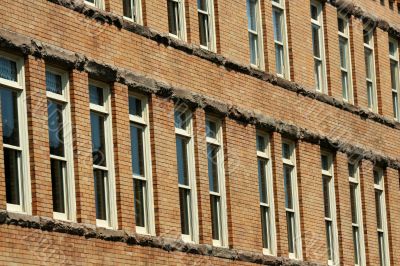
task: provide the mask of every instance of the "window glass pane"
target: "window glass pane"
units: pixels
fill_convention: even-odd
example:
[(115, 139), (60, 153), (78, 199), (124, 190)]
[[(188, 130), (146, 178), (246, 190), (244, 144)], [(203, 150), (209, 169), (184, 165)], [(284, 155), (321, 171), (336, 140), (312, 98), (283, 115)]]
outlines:
[(348, 73), (344, 71), (341, 72), (342, 88), (342, 95), (344, 99), (348, 100), (349, 98), (349, 90), (348, 77)]
[(292, 167), (285, 165), (284, 166), (284, 180), (285, 198), (285, 207), (288, 209), (293, 209), (293, 198), (292, 175)]
[(179, 184), (189, 186), (189, 181), (188, 160), (188, 150), (187, 152), (188, 141), (187, 139), (183, 137), (177, 136), (176, 139), (176, 151), (177, 155), (178, 171), (178, 176)]
[(93, 164), (97, 165), (106, 166), (105, 138), (104, 125), (105, 120), (103, 116), (94, 112), (91, 112), (91, 121), (92, 143), (92, 148)]
[(144, 168), (144, 150), (143, 135), (143, 131), (142, 127), (138, 126), (134, 125), (136, 124), (131, 123), (130, 129), (131, 137), (131, 146), (132, 166), (132, 170), (134, 175), (136, 175), (144, 177), (145, 173)]
[(267, 181), (266, 164), (267, 164), (266, 160), (260, 159), (258, 159), (258, 170), (259, 184), (260, 202), (268, 204), (268, 196), (267, 185)]
[(389, 41), (389, 51), (390, 55), (395, 56), (396, 54), (397, 45), (392, 41)]
[(17, 69), (16, 62), (3, 58), (0, 57), (0, 78), (1, 78), (17, 82)]
[(261, 218), (262, 230), (262, 234), (263, 248), (269, 249), (270, 237), (270, 232), (269, 227), (270, 223), (269, 208), (264, 206), (261, 206)]
[(282, 45), (276, 44), (275, 43), (276, 61), (276, 70), (277, 74), (283, 74), (284, 72), (284, 49)]
[(183, 188), (179, 188), (180, 204), (181, 227), (181, 232), (186, 235), (190, 235), (191, 231), (190, 224), (190, 197), (190, 190)]
[(104, 97), (103, 90), (105, 89), (97, 87), (93, 85), (89, 85), (90, 99), (90, 103), (102, 106), (104, 106)]
[(327, 176), (323, 176), (323, 185), (324, 203), (325, 217), (328, 218), (332, 218), (331, 215), (330, 198), (330, 182), (331, 178)]
[(209, 30), (209, 24), (208, 15), (202, 14), (204, 13), (200, 13), (198, 14), (199, 18), (199, 25), (200, 43), (203, 47), (204, 46), (208, 47), (209, 39), (210, 41)]
[(291, 159), (291, 149), (290, 145), (286, 143), (282, 143), (282, 154), (284, 159)]
[(137, 117), (142, 117), (143, 110), (142, 109), (142, 102), (141, 100), (136, 98), (137, 97), (129, 96), (129, 111), (130, 115), (139, 116)]
[(250, 30), (257, 31), (257, 1), (259, 0), (247, 0), (247, 9), (248, 23), (248, 27)]
[(288, 249), (289, 253), (295, 253), (295, 236), (296, 238), (295, 229), (294, 212), (288, 212), (287, 210), (286, 215), (287, 222), (288, 238)]
[(365, 61), (366, 71), (366, 75), (368, 79), (372, 79), (373, 77), (373, 67), (372, 50), (371, 50), (367, 48), (363, 50), (365, 50)]
[(96, 219), (103, 220), (107, 220), (107, 188), (105, 179), (106, 177), (106, 172), (104, 171), (95, 169), (94, 172), (95, 197), (96, 205)]
[(206, 135), (207, 137), (216, 139), (217, 137), (217, 126), (216, 122), (208, 120), (206, 122)]
[(347, 56), (348, 46), (347, 48), (348, 43), (347, 39), (343, 38), (344, 37), (339, 37), (339, 47), (340, 53), (341, 67), (344, 69), (348, 70), (347, 61)]
[(349, 177), (355, 178), (356, 170), (355, 166), (352, 164), (348, 164), (348, 171)]
[(4, 148), (4, 166), (6, 182), (6, 197), (7, 203), (18, 205), (21, 204), (20, 193), (20, 182), (19, 177), (21, 169), (20, 168), (20, 152), (15, 150)]
[(134, 179), (134, 196), (135, 216), (135, 220), (136, 226), (143, 227), (147, 226), (146, 225), (145, 215), (146, 211), (146, 193), (146, 182), (141, 180)]
[(282, 29), (282, 25), (283, 21), (282, 16), (283, 18), (283, 11), (279, 10), (280, 9), (273, 8), (273, 14), (274, 32), (274, 40), (279, 42), (283, 42)]
[(371, 40), (371, 35), (369, 31), (365, 30), (363, 30), (364, 42), (364, 43), (369, 45)]
[(330, 170), (329, 159), (327, 155), (322, 155), (321, 158), (321, 164), (322, 170), (328, 171)]
[(266, 141), (264, 136), (258, 135), (257, 136), (256, 143), (257, 147), (257, 151), (264, 152), (266, 152)]
[(250, 54), (250, 58), (251, 64), (256, 65), (258, 65), (258, 36), (252, 33), (249, 33), (249, 38)]
[(131, 5), (131, 1), (133, 0), (123, 0), (123, 15), (126, 17), (133, 18), (132, 13), (133, 13), (132, 10), (133, 12)]
[(64, 157), (64, 146), (63, 113), (63, 106), (53, 101), (48, 101), (48, 123), (49, 137), (50, 153), (57, 156)]
[(352, 183), (350, 183), (350, 195), (352, 219), (352, 223), (354, 224), (358, 224), (358, 216), (357, 199), (357, 190), (358, 184)]
[(18, 105), (17, 101), (18, 93), (10, 89), (0, 88), (1, 100), (1, 115), (2, 119), (3, 139), (3, 143), (16, 146), (19, 146), (19, 133), (18, 110)]
[(379, 247), (380, 265), (382, 266), (386, 265), (385, 250), (384, 236), (383, 232), (378, 232), (378, 241)]
[(379, 185), (381, 184), (381, 175), (379, 171), (374, 170), (373, 172), (374, 176), (374, 184)]
[(398, 94), (396, 92), (392, 92), (393, 104), (393, 108), (394, 116), (397, 120), (399, 117), (399, 103)]
[(339, 32), (345, 33), (346, 24), (344, 20), (342, 18), (338, 17), (338, 28)]
[(207, 3), (208, 0), (197, 0), (198, 9), (205, 11), (207, 11), (208, 10)]
[(62, 80), (61, 76), (48, 71), (46, 71), (46, 89), (47, 91), (62, 95), (63, 91), (62, 84)]
[(168, 0), (167, 3), (168, 13), (168, 17), (169, 31), (170, 33), (178, 36), (179, 32), (179, 17), (178, 4), (177, 2), (172, 0)]
[(353, 226), (353, 238), (354, 256), (354, 262), (356, 265), (360, 265), (360, 245), (359, 232), (359, 228)]
[(211, 210), (212, 228), (212, 239), (216, 240), (220, 240), (220, 216), (219, 218), (220, 211), (219, 207), (220, 203), (220, 197), (212, 195), (210, 195), (211, 206)]
[(318, 14), (319, 16), (318, 8), (314, 5), (312, 4), (310, 8), (311, 10), (311, 18), (314, 20), (318, 20)]
[(314, 66), (315, 84), (316, 90), (322, 90), (322, 85), (321, 81), (322, 75), (322, 63), (321, 61), (316, 59), (315, 61), (314, 59)]
[(382, 191), (378, 190), (375, 189), (375, 199), (376, 213), (377, 227), (378, 229), (382, 229), (383, 228), (382, 224), (382, 207), (381, 205)]
[(65, 162), (59, 161), (60, 160), (51, 159), (51, 173), (52, 187), (53, 207), (53, 211), (56, 212), (60, 213), (64, 213), (66, 212), (65, 207), (64, 194), (65, 196), (64, 185), (64, 181), (65, 183), (64, 176)]
[(186, 112), (180, 111), (175, 111), (174, 115), (175, 123), (175, 128), (184, 129), (182, 130), (187, 130), (187, 125), (188, 127), (190, 117), (188, 116)]
[(219, 185), (218, 164), (218, 153), (219, 147), (214, 145), (209, 144), (207, 145), (208, 157), (208, 169), (209, 183), (209, 187), (210, 191), (219, 193)]
[(367, 90), (368, 106), (369, 108), (373, 108), (374, 104), (374, 95), (373, 97), (374, 91), (372, 82), (367, 82)]
[(313, 24), (312, 29), (312, 33), (313, 49), (313, 53), (315, 57), (320, 58), (321, 58), (320, 47), (320, 35), (319, 37), (320, 31), (319, 33), (320, 27)]
[(390, 63), (391, 82), (391, 87), (392, 89), (397, 91), (398, 85), (398, 62), (391, 60)]
[(332, 222), (330, 221), (326, 221), (326, 234), (327, 248), (327, 252), (328, 260), (333, 260), (333, 237), (332, 226)]

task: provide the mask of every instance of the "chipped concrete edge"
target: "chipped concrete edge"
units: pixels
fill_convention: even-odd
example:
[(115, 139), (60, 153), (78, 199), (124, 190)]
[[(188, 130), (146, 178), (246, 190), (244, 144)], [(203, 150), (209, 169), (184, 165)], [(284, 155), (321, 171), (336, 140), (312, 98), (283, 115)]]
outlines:
[(393, 158), (387, 156), (344, 141), (340, 139), (329, 137), (292, 124), (284, 121), (278, 120), (260, 113), (244, 109), (235, 105), (230, 105), (207, 96), (185, 89), (174, 87), (168, 84), (143, 75), (139, 75), (126, 69), (120, 68), (100, 62), (77, 53), (44, 43), (17, 33), (2, 29), (0, 29), (0, 47), (6, 50), (17, 51), (25, 55), (31, 55), (42, 59), (51, 64), (53, 63), (71, 69), (75, 69), (86, 72), (93, 78), (108, 82), (116, 82), (127, 85), (129, 88), (178, 102), (183, 102), (195, 108), (201, 108), (246, 124), (251, 124), (270, 131), (274, 131), (291, 138), (318, 144), (326, 148), (347, 154), (350, 158), (366, 159), (385, 167), (385, 166), (396, 169), (400, 169), (400, 160)]
[(40, 230), (46, 232), (52, 232), (72, 235), (89, 239), (97, 239), (105, 241), (125, 243), (129, 246), (139, 246), (162, 249), (167, 252), (180, 252), (194, 255), (214, 257), (234, 261), (239, 261), (265, 265), (284, 266), (316, 266), (323, 265), (318, 263), (297, 261), (281, 257), (270, 256), (259, 253), (227, 248), (216, 247), (206, 244), (200, 244), (186, 243), (179, 239), (157, 236), (142, 235), (122, 230), (115, 230), (97, 227), (93, 225), (56, 220), (51, 218), (35, 216), (23, 214), (12, 213), (5, 210), (0, 210), (0, 225), (6, 225), (17, 226), (34, 230)]
[[(394, 120), (360, 107), (350, 104), (327, 95), (305, 87), (300, 84), (281, 78), (271, 73), (264, 72), (231, 60), (221, 55), (203, 49), (196, 45), (187, 43), (172, 37), (167, 34), (160, 33), (154, 30), (125, 19), (121, 16), (113, 13), (98, 9), (92, 6), (85, 4), (83, 0), (46, 0), (82, 14), (87, 17), (95, 20), (100, 23), (106, 23), (142, 36), (163, 45), (172, 47), (176, 49), (209, 61), (217, 65), (225, 67), (228, 70), (248, 75), (271, 84), (296, 93), (309, 98), (316, 100), (357, 115), (363, 119), (368, 119), (396, 129), (400, 129), (400, 123)], [(351, 14), (360, 19), (371, 21), (377, 26), (400, 37), (400, 29), (382, 19), (380, 19), (357, 6), (350, 0), (324, 0), (342, 11)]]

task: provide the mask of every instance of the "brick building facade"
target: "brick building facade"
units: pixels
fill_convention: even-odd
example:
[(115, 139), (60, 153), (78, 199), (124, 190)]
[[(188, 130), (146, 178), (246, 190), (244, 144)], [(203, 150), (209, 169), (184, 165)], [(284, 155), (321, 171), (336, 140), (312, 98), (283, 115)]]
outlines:
[(224, 265), (400, 265), (400, 100), (399, 49), (400, 29), (400, 2), (396, 0), (246, 0), (167, 0), (3, 0), (0, 4), (0, 93), (1, 97), (0, 150), (0, 264), (41, 264)]

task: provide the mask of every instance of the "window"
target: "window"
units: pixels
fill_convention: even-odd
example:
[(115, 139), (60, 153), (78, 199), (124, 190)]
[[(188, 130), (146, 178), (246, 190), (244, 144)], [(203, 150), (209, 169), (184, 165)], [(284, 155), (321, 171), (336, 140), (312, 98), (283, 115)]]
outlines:
[(227, 247), (228, 245), (227, 219), (226, 206), (225, 184), (224, 163), (224, 159), (222, 141), (222, 129), (220, 120), (210, 117), (206, 117), (206, 136), (207, 146), (208, 168), (210, 198), (211, 212), (213, 245)]
[(263, 50), (263, 39), (262, 32), (261, 15), (261, 11), (259, 3), (259, 0), (247, 0), (247, 6), (248, 28), (249, 36), (250, 58), (250, 64), (258, 68), (264, 69)]
[(185, 12), (183, 0), (167, 0), (168, 16), (169, 32), (171, 35), (176, 37), (182, 40), (186, 40)]
[(215, 34), (214, 13), (214, 0), (197, 0), (198, 12), (199, 21), (199, 25), (200, 43), (201, 47), (216, 52)]
[(351, 103), (353, 103), (353, 94), (352, 79), (351, 56), (350, 43), (349, 26), (349, 22), (348, 18), (343, 15), (342, 16), (339, 12), (338, 17), (338, 29), (339, 41), (340, 63), (341, 72), (342, 92), (342, 96), (344, 101)]
[(0, 91), (1, 117), (3, 136), (4, 167), (6, 186), (6, 194), (7, 210), (13, 212), (31, 213), (31, 195), (29, 169), (28, 131), (27, 126), (26, 96), (25, 92), (23, 58), (16, 57), (0, 52)]
[(48, 122), (50, 154), (52, 188), (53, 208), (53, 215), (55, 219), (66, 220), (75, 220), (75, 199), (73, 163), (72, 132), (70, 116), (69, 94), (68, 73), (51, 68), (46, 68), (46, 88), (48, 112)]
[(388, 236), (387, 222), (386, 209), (384, 187), (384, 181), (383, 170), (379, 168), (376, 168), (373, 170), (374, 178), (375, 201), (376, 213), (377, 226), (378, 240), (379, 251), (380, 265), (382, 266), (386, 266), (390, 265), (389, 253)]
[(91, 132), (92, 138), (92, 146), (93, 168), (95, 191), (96, 213), (96, 218), (97, 226), (111, 228), (117, 228), (116, 219), (115, 194), (114, 167), (113, 153), (112, 130), (111, 114), (110, 93), (108, 85), (98, 82), (90, 81), (89, 87), (90, 107)]
[(290, 80), (290, 73), (289, 60), (288, 49), (287, 36), (286, 23), (285, 0), (272, 0), (272, 6), (274, 34), (275, 53), (276, 67), (276, 72), (278, 76), (283, 77)]
[(132, 170), (134, 193), (135, 223), (136, 225), (136, 231), (141, 234), (155, 235), (153, 193), (150, 142), (150, 135), (147, 97), (130, 92), (129, 97), (130, 134), (131, 142)]
[(141, 4), (141, 0), (123, 0), (123, 15), (124, 17), (129, 19), (136, 23), (141, 24), (142, 24), (142, 17)]
[(317, 92), (327, 93), (326, 69), (325, 56), (323, 26), (323, 14), (322, 9), (323, 7), (320, 1), (311, 1), (310, 9), (311, 15), (312, 42), (313, 48), (314, 64), (314, 68), (315, 88)]
[(400, 113), (399, 90), (399, 61), (398, 46), (398, 42), (396, 38), (390, 37), (389, 40), (389, 53), (390, 63), (391, 83), (392, 93), (394, 118), (399, 121), (400, 117)]
[(321, 157), (322, 179), (323, 189), (324, 207), (325, 219), (326, 233), (327, 249), (328, 265), (339, 265), (338, 242), (338, 238), (336, 218), (336, 206), (335, 189), (333, 169), (333, 157), (331, 153), (322, 152)]
[(176, 147), (178, 171), (178, 180), (180, 203), (181, 226), (182, 238), (185, 241), (198, 243), (198, 229), (196, 184), (194, 158), (194, 148), (191, 112), (185, 109), (177, 108), (175, 111), (175, 123), (176, 143)]
[(263, 132), (257, 132), (256, 141), (257, 151), (258, 173), (261, 218), (262, 234), (263, 248), (264, 254), (273, 255), (275, 254), (276, 246), (275, 241), (275, 220), (274, 213), (273, 190), (272, 169), (270, 149), (269, 139), (268, 135)]
[(100, 9), (104, 9), (104, 4), (103, 0), (85, 0), (85, 4), (86, 3), (92, 6), (96, 7)]
[(367, 95), (368, 103), (368, 107), (371, 111), (376, 112), (378, 111), (377, 100), (376, 84), (375, 67), (374, 47), (373, 32), (370, 28), (369, 30), (364, 30), (364, 47), (365, 59), (366, 75)]
[(349, 177), (350, 193), (350, 202), (352, 217), (353, 246), (354, 248), (354, 265), (361, 266), (366, 266), (365, 252), (363, 227), (362, 210), (361, 196), (360, 187), (359, 169), (358, 165), (349, 163), (348, 166)]
[(302, 259), (300, 226), (299, 207), (297, 185), (296, 161), (295, 154), (295, 143), (291, 141), (287, 140), (282, 140), (282, 152), (284, 181), (285, 201), (286, 216), (287, 222), (288, 243), (289, 257), (295, 259)]

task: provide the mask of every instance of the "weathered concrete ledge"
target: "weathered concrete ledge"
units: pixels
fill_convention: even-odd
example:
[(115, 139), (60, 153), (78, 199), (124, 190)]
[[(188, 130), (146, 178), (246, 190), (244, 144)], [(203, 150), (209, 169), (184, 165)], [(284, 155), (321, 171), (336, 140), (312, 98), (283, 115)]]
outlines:
[(199, 108), (216, 113), (246, 124), (252, 124), (270, 131), (274, 131), (291, 138), (318, 144), (332, 150), (338, 151), (347, 154), (350, 158), (364, 159), (369, 160), (384, 167), (386, 166), (396, 169), (400, 169), (400, 162), (397, 158), (393, 158), (338, 139), (329, 137), (265, 115), (233, 105), (229, 105), (225, 103), (201, 94), (196, 93), (186, 89), (174, 87), (149, 77), (137, 74), (128, 70), (105, 64), (76, 53), (44, 43), (26, 36), (2, 29), (0, 29), (0, 48), (17, 52), (27, 55), (32, 55), (45, 60), (50, 63), (55, 63), (59, 65), (87, 72), (92, 78), (99, 79), (106, 82), (116, 82), (127, 85), (130, 88), (138, 90), (145, 93), (155, 94), (161, 97), (183, 102), (195, 108)]
[[(124, 19), (123, 17), (110, 12), (107, 12), (85, 4), (83, 0), (48, 0), (48, 1), (70, 9), (82, 14), (89, 18), (93, 19), (100, 23), (107, 23), (115, 26), (120, 29), (124, 29), (137, 34), (161, 44), (175, 48), (188, 54), (196, 56), (214, 63), (220, 66), (224, 66), (227, 70), (234, 71), (256, 78), (304, 96), (305, 97), (311, 98), (357, 115), (363, 119), (369, 119), (393, 128), (400, 129), (400, 124), (394, 120), (372, 112), (367, 109), (361, 108), (334, 98), (324, 94), (316, 92), (312, 89), (304, 87), (300, 84), (281, 78), (273, 74), (260, 71), (245, 65), (240, 64), (218, 54), (202, 49), (198, 46), (181, 41), (168, 35), (157, 32), (149, 28)], [(329, 0), (328, 2), (344, 12), (351, 14), (360, 19), (372, 21), (375, 25), (400, 37), (400, 31), (397, 27), (377, 18), (371, 14), (358, 7), (350, 0)]]
[(213, 247), (207, 244), (196, 244), (186, 243), (179, 239), (175, 239), (166, 237), (154, 236), (147, 236), (129, 232), (122, 230), (114, 230), (97, 227), (93, 225), (61, 221), (45, 217), (34, 216), (21, 214), (11, 213), (4, 210), (0, 210), (0, 226), (10, 225), (48, 232), (53, 232), (73, 235), (90, 239), (99, 239), (104, 241), (119, 242), (124, 243), (130, 246), (140, 246), (161, 249), (168, 252), (180, 252), (202, 256), (208, 256), (235, 261), (239, 261), (265, 265), (278, 266), (316, 266), (321, 265), (317, 263), (296, 261), (280, 257), (268, 256), (258, 253), (251, 252), (233, 249)]

